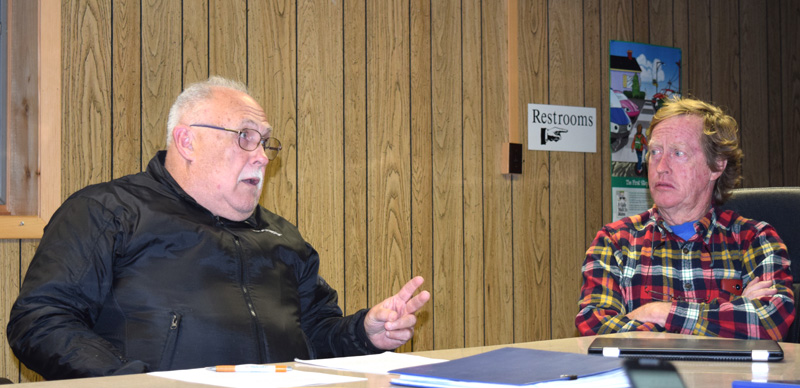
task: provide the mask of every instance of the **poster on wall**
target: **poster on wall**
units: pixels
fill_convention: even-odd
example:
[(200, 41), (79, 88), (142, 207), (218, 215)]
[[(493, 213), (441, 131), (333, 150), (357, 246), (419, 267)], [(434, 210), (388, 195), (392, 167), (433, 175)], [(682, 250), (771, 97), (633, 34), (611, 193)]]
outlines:
[(646, 131), (654, 114), (668, 98), (680, 95), (681, 59), (681, 50), (677, 48), (622, 41), (611, 40), (609, 52), (609, 105), (610, 115), (609, 134), (611, 147), (611, 168), (612, 212), (614, 221), (646, 211), (653, 204), (649, 194), (647, 179), (648, 173), (645, 161), (647, 146)]

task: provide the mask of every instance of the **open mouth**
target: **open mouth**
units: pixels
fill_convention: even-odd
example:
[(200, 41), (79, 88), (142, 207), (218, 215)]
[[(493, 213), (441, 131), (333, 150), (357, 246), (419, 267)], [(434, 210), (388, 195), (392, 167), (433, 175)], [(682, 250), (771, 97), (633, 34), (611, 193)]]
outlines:
[(246, 178), (248, 179), (243, 179), (242, 182), (249, 185), (258, 186), (260, 182), (260, 179), (258, 178)]

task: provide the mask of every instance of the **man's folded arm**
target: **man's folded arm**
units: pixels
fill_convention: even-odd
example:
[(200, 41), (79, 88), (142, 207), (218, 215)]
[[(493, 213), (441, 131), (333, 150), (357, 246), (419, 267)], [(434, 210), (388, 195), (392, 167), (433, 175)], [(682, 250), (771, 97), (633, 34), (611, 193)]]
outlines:
[(781, 340), (787, 333), (795, 317), (794, 295), (791, 289), (792, 279), (788, 254), (783, 243), (772, 228), (765, 228), (753, 239), (754, 243), (744, 251), (743, 263), (751, 282), (745, 285), (744, 295), (748, 294), (748, 287), (752, 287), (750, 283), (765, 281), (773, 283), (769, 289), (774, 291), (755, 293), (762, 296), (752, 299), (745, 296), (734, 296), (728, 301), (715, 300), (708, 304), (680, 302), (667, 320), (667, 330), (690, 334), (694, 334), (740, 338), (756, 338)]
[(622, 294), (620, 284), (620, 264), (614, 254), (617, 249), (613, 240), (603, 229), (599, 233), (588, 250), (582, 269), (583, 283), (579, 305), (580, 310), (575, 320), (575, 324), (581, 335), (593, 335), (632, 331), (663, 331), (663, 328), (653, 323), (630, 319), (627, 315), (627, 305)]

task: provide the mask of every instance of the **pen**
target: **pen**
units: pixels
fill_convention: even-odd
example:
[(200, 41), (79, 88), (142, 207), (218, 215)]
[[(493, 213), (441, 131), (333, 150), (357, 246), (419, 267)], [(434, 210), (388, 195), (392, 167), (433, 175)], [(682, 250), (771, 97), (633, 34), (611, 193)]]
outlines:
[(291, 367), (284, 365), (269, 365), (247, 364), (241, 365), (221, 365), (205, 368), (208, 370), (218, 372), (267, 372), (274, 373), (287, 372), (292, 370)]

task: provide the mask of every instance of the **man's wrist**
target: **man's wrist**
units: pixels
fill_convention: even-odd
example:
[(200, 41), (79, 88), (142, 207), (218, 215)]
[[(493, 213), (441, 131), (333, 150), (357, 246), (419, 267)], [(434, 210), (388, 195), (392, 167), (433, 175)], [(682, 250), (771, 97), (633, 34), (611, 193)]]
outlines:
[(627, 315), (628, 317), (637, 321), (654, 323), (663, 327), (666, 323), (673, 305), (668, 302), (651, 302), (637, 308)]
[(373, 354), (382, 352), (386, 351), (377, 347), (373, 344), (366, 331), (365, 320), (368, 310), (364, 309), (355, 314), (360, 314), (358, 321), (356, 325), (356, 336), (363, 347), (367, 353), (371, 353)]

